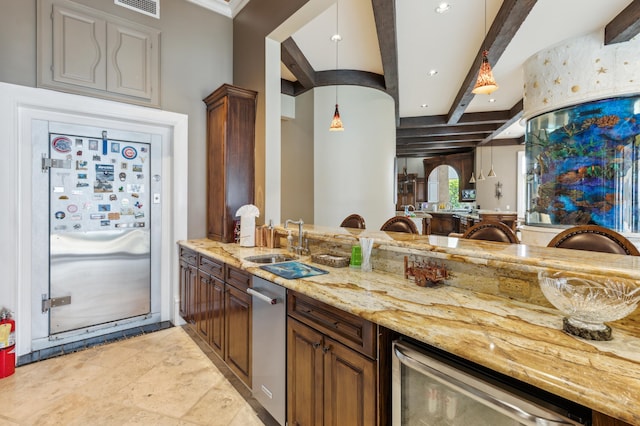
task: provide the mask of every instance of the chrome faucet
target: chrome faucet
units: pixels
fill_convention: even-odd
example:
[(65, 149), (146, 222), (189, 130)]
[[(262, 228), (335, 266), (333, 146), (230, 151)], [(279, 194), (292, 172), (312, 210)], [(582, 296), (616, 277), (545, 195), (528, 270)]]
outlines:
[(287, 219), (284, 224), (284, 228), (287, 229), (289, 224), (293, 224), (298, 225), (299, 229), (298, 241), (298, 245), (292, 247), (293, 251), (298, 255), (302, 254), (303, 255), (309, 254), (309, 248), (303, 245), (304, 240), (303, 235), (303, 227), (304, 223), (302, 219), (296, 221), (289, 219)]

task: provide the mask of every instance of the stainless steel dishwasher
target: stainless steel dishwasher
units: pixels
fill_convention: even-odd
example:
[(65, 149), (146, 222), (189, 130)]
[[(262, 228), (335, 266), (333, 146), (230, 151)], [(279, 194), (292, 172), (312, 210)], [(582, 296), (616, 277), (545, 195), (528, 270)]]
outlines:
[(286, 289), (283, 287), (258, 277), (254, 275), (252, 287), (246, 290), (252, 297), (253, 306), (252, 311), (252, 372), (252, 394), (273, 417), (281, 425), (285, 425), (286, 417)]

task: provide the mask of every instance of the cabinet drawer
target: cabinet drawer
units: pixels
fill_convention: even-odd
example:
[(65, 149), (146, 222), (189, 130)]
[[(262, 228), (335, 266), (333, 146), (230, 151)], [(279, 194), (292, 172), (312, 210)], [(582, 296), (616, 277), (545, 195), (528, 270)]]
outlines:
[(198, 268), (202, 271), (221, 280), (224, 280), (224, 263), (217, 261), (202, 255), (200, 255)]
[(357, 316), (343, 311), (290, 290), (287, 297), (287, 311), (289, 315), (325, 334), (343, 344), (373, 359), (376, 359), (376, 328), (375, 324)]
[(243, 291), (252, 286), (251, 285), (251, 275), (239, 269), (229, 265), (226, 265), (226, 278), (225, 282)]
[(182, 247), (180, 247), (180, 260), (184, 261), (194, 266), (198, 265), (197, 264), (197, 253), (193, 250)]

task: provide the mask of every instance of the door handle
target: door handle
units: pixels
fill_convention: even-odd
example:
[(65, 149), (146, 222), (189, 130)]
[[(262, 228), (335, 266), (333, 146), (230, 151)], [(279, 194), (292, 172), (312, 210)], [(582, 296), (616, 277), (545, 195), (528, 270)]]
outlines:
[(259, 291), (255, 290), (252, 288), (247, 288), (246, 292), (251, 295), (255, 297), (272, 305), (278, 304), (277, 300), (259, 292)]

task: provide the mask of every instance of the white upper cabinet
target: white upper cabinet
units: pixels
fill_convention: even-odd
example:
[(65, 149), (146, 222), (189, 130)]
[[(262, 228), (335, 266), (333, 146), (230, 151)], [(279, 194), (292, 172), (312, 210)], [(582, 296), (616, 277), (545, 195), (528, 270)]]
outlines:
[(155, 107), (160, 107), (159, 74), (160, 31), (152, 28), (65, 0), (40, 0), (38, 16), (38, 86), (58, 90)]

